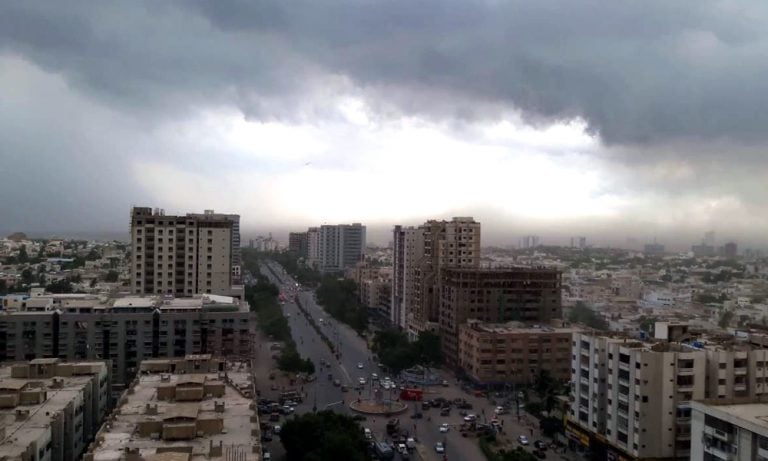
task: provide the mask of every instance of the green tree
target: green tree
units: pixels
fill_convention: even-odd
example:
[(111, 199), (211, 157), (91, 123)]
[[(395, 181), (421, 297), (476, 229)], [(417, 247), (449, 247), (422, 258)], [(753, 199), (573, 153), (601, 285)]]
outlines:
[(581, 302), (577, 302), (571, 309), (569, 317), (569, 321), (576, 323), (581, 323), (597, 330), (606, 331), (609, 329), (609, 325), (607, 321), (588, 306)]
[(17, 262), (22, 264), (25, 263), (29, 261), (29, 257), (27, 252), (26, 245), (22, 245), (19, 251), (17, 258)]
[(119, 272), (114, 270), (109, 270), (105, 277), (105, 281), (111, 283), (117, 282), (119, 278)]
[(721, 328), (727, 328), (730, 324), (734, 316), (733, 312), (729, 310), (724, 310), (721, 314), (719, 319), (718, 324)]
[(549, 437), (553, 437), (557, 434), (560, 433), (560, 434), (564, 433), (564, 428), (563, 421), (559, 418), (550, 416), (543, 418), (539, 421), (539, 425), (542, 432), (545, 436)]
[(421, 332), (416, 340), (412, 345), (412, 353), (418, 358), (420, 362), (427, 366), (437, 366), (443, 363), (443, 356), (440, 339), (439, 335), (432, 332)]
[(97, 260), (101, 258), (101, 256), (99, 252), (96, 248), (92, 248), (87, 255), (86, 254), (85, 260), (89, 261), (93, 261)]
[(23, 285), (30, 285), (34, 280), (32, 271), (30, 268), (26, 268), (22, 271), (21, 276), (21, 280)]
[(534, 379), (534, 390), (548, 413), (551, 412), (555, 405), (559, 394), (562, 388), (562, 384), (555, 379), (548, 370), (544, 369), (537, 374)]
[(317, 413), (308, 413), (289, 419), (282, 428), (280, 435), (281, 442), (285, 449), (287, 461), (318, 461), (333, 460), (356, 461), (367, 461), (369, 457), (367, 450), (367, 444), (361, 426), (349, 416), (340, 414), (330, 411), (322, 411)]

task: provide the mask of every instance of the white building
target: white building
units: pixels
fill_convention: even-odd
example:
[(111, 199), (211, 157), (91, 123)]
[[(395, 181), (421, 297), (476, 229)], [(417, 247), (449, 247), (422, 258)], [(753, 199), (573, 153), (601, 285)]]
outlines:
[(366, 244), (366, 227), (359, 223), (354, 224), (328, 225), (323, 225), (319, 227), (317, 239), (318, 243), (317, 252), (317, 268), (322, 271), (329, 272), (343, 271), (354, 266), (358, 262), (362, 260)]

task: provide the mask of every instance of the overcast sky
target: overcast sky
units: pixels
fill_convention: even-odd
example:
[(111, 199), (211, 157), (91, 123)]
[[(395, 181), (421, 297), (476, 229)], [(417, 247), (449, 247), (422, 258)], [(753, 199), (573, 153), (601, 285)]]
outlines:
[(131, 204), (164, 208), (170, 213), (211, 209), (242, 214), (242, 227), (251, 232), (282, 231), (318, 223), (363, 222), (371, 226), (374, 239), (386, 244), (385, 230), (395, 223), (416, 224), (430, 218), (471, 215), (483, 223), (484, 243), (515, 244), (521, 234), (534, 233), (552, 242), (583, 234), (592, 242), (622, 243), (628, 237), (691, 244), (713, 229), (721, 240), (734, 238), (746, 245), (768, 246), (768, 157), (768, 1), (751, 1), (450, 1), (446, 0), (344, 1), (68, 1), (65, 5), (28, 1), (0, 2), (0, 230), (45, 233), (127, 231)]

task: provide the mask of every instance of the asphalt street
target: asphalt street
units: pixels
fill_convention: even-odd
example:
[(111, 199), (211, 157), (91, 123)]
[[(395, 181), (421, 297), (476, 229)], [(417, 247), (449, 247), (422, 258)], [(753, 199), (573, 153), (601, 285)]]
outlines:
[[(316, 381), (304, 385), (305, 401), (296, 408), (297, 413), (311, 412), (315, 406), (319, 410), (328, 408), (341, 413), (354, 413), (346, 405), (360, 395), (366, 397), (370, 392), (370, 374), (375, 372), (381, 377), (386, 376), (372, 360), (372, 354), (365, 341), (353, 329), (332, 319), (315, 300), (314, 292), (297, 286), (295, 281), (276, 262), (268, 262), (277, 277), (263, 266), (261, 272), (280, 288), (286, 299), (282, 309), (287, 316), (299, 354), (314, 361), (317, 371)], [(419, 448), (413, 458), (428, 461), (438, 461), (445, 458), (435, 453), (434, 446), (439, 441), (446, 445), (446, 460), (484, 460), (483, 456), (475, 439), (471, 437), (462, 437), (458, 429), (463, 419), (454, 408), (449, 417), (439, 417), (439, 409), (425, 410), (423, 419), (410, 419), (414, 409), (412, 405), (405, 413), (399, 415), (401, 426), (417, 437)], [(450, 383), (449, 387), (436, 386), (429, 389), (427, 398), (442, 396), (448, 398), (461, 397), (474, 404), (474, 411), (481, 421), (489, 419), (493, 413), (493, 405), (485, 398), (474, 397), (458, 387), (455, 380), (445, 372), (440, 372)], [(304, 308), (342, 353), (338, 361), (294, 302), (294, 295), (298, 296)], [(513, 415), (507, 415), (502, 418), (505, 424), (504, 428), (513, 438), (521, 434), (537, 437), (537, 431), (525, 424), (525, 416), (520, 424)], [(371, 429), (377, 439), (386, 439), (386, 417), (368, 418), (360, 424)], [(345, 394), (328, 379), (329, 373), (351, 389)], [(367, 379), (366, 389), (360, 392), (354, 389), (360, 376)], [(449, 423), (450, 431), (442, 434), (438, 428), (443, 423)], [(562, 459), (550, 451), (546, 459), (555, 460)], [(321, 359), (331, 364), (329, 368), (320, 368)], [(273, 450), (276, 459), (281, 459), (277, 450)], [(363, 364), (363, 369), (358, 368), (358, 364)]]

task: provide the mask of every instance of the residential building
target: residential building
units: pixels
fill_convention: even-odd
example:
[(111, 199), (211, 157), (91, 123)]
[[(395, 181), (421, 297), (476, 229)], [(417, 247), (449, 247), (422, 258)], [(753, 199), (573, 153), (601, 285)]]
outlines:
[[(413, 304), (406, 307), (406, 321), (408, 325), (408, 335), (414, 339), (422, 331), (439, 331), (440, 301), (440, 275), (444, 269), (451, 268), (477, 269), (480, 265), (480, 224), (471, 217), (456, 217), (449, 221), (441, 221), (431, 220), (420, 226), (420, 232), (414, 235), (414, 281), (412, 298)], [(423, 257), (419, 257), (419, 252), (423, 237)]]
[(153, 360), (142, 362), (141, 372), (126, 391), (108, 423), (103, 426), (85, 456), (84, 461), (193, 460), (219, 459), (223, 460), (258, 461), (262, 459), (261, 434), (259, 418), (254, 405), (253, 379), (247, 361), (221, 361), (205, 355), (187, 357), (181, 360)]
[(570, 328), (555, 328), (548, 326), (530, 326), (520, 322), (496, 323), (485, 323), (475, 320), (469, 320), (466, 324), (460, 325), (458, 347), (459, 366), (471, 380), (477, 384), (495, 386), (509, 384), (532, 384), (536, 376), (545, 370), (554, 378), (561, 381), (569, 381), (571, 373), (571, 336), (577, 330)]
[(203, 214), (187, 214), (190, 216), (201, 219), (226, 220), (232, 222), (231, 237), (231, 260), (233, 281), (233, 285), (241, 285), (242, 265), (240, 223), (240, 216), (236, 214), (225, 214), (215, 213), (214, 210), (205, 210)]
[[(143, 359), (163, 357), (183, 357), (189, 354), (209, 353), (231, 357), (248, 357), (251, 353), (251, 343), (254, 330), (254, 317), (246, 303), (230, 297), (203, 294), (188, 298), (169, 299), (161, 296), (106, 298), (95, 298), (91, 295), (70, 295), (64, 298), (54, 298), (47, 310), (7, 309), (0, 312), (0, 361), (20, 361), (38, 358), (59, 358), (69, 360), (98, 359), (111, 360), (111, 372), (117, 389), (131, 380), (138, 370), (138, 365)], [(46, 295), (29, 299), (46, 300)]]
[(728, 259), (736, 259), (738, 255), (738, 247), (737, 243), (733, 242), (727, 242), (723, 247), (723, 256)]
[(681, 324), (657, 325), (654, 338), (644, 340), (628, 336), (609, 336), (581, 333), (574, 334), (572, 345), (572, 403), (566, 429), (571, 440), (589, 447), (602, 458), (633, 460), (690, 459), (691, 447), (699, 441), (691, 437), (691, 401), (709, 398), (751, 397), (768, 394), (768, 351), (732, 337), (709, 337), (695, 334)]
[(323, 225), (319, 227), (318, 233), (317, 268), (324, 272), (341, 272), (362, 260), (366, 244), (366, 227), (359, 223), (335, 225)]
[(133, 257), (131, 272), (131, 285), (133, 294), (162, 294), (178, 296), (191, 296), (195, 294), (206, 293), (242, 297), (242, 287), (240, 282), (239, 216), (216, 214), (209, 210), (202, 214), (188, 214), (184, 216), (168, 216), (161, 210), (144, 207), (133, 207), (131, 215), (131, 234)]
[(309, 240), (308, 242), (309, 232), (290, 232), (289, 235), (289, 251), (295, 253), (299, 257), (303, 258), (307, 258), (308, 254), (308, 248)]
[(691, 402), (691, 440), (695, 442), (691, 444), (691, 460), (716, 461), (722, 460), (741, 461), (768, 461), (768, 424), (765, 419), (768, 414), (768, 397), (751, 398), (715, 399)]
[[(409, 315), (414, 310), (416, 286), (418, 282), (419, 265), (424, 261), (424, 229), (417, 227), (411, 227), (395, 226), (393, 233), (393, 269), (390, 317), (392, 323), (402, 330), (409, 331)], [(411, 336), (416, 332), (410, 330)]]
[(500, 323), (511, 321), (546, 322), (551, 319), (558, 319), (562, 316), (561, 293), (561, 272), (555, 269), (534, 268), (479, 269), (447, 268), (441, 272), (439, 300), (440, 310), (439, 320), (442, 346), (447, 366), (454, 367), (458, 365), (458, 345), (459, 327), (469, 319), (475, 319), (486, 322)]
[(536, 248), (540, 243), (540, 238), (535, 235), (528, 235), (522, 237), (520, 241), (520, 248), (525, 249)]
[(570, 247), (573, 248), (579, 248), (581, 249), (586, 248), (586, 237), (582, 236), (579, 236), (575, 237), (571, 237), (570, 242)]
[(0, 441), (0, 460), (70, 461), (79, 459), (93, 439), (111, 407), (110, 367), (104, 362), (80, 362), (66, 363), (56, 359), (36, 359), (29, 362), (0, 367)]
[(308, 254), (307, 259), (309, 267), (316, 267), (319, 262), (319, 248), (320, 244), (319, 239), (319, 228), (315, 227), (310, 227), (307, 232), (307, 252)]
[(647, 255), (661, 255), (665, 253), (665, 245), (654, 242), (655, 243), (645, 244), (644, 247), (644, 253)]

